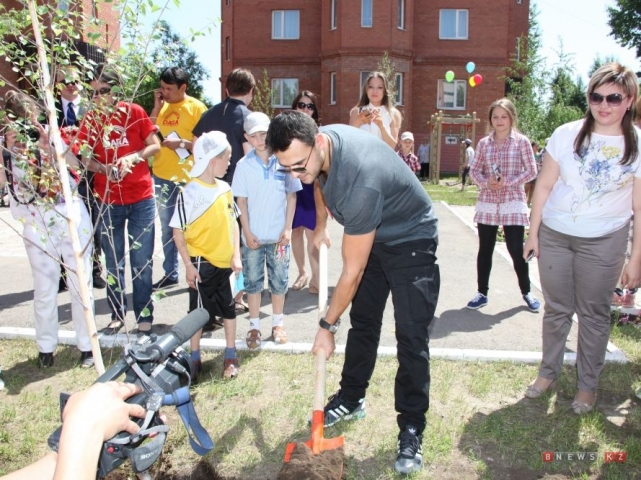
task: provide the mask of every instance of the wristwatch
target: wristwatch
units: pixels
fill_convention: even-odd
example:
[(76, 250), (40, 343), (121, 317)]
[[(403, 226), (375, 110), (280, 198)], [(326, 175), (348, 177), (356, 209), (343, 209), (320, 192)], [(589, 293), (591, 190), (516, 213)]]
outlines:
[(180, 144), (179, 142), (179, 148), (183, 149), (186, 148), (186, 144), (185, 144), (184, 140), (181, 140)]
[(319, 324), (320, 327), (325, 329), (334, 334), (337, 332), (341, 322), (340, 318), (336, 320), (337, 321), (333, 324), (329, 324), (329, 323), (325, 321), (325, 317), (324, 317), (320, 319)]

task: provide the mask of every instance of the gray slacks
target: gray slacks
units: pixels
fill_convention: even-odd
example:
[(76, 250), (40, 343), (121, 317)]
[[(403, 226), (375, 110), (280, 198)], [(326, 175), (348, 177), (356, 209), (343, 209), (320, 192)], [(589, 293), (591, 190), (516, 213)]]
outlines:
[(572, 324), (572, 317), (575, 311), (579, 319), (578, 326), (577, 363), (578, 377), (577, 386), (579, 390), (593, 392), (597, 390), (599, 376), (603, 367), (610, 330), (610, 308), (612, 293), (620, 277), (624, 263), (630, 225), (628, 221), (622, 228), (601, 237), (592, 238), (578, 237), (560, 233), (542, 224), (539, 233), (539, 272), (545, 301), (542, 338), (543, 350), (539, 374), (542, 378), (555, 379), (561, 374), (566, 341)]

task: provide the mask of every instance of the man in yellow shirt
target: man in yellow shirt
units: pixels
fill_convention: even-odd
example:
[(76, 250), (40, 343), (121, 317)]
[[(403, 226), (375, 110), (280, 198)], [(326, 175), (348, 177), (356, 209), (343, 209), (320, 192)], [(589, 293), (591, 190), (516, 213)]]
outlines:
[(164, 275), (159, 281), (153, 284), (153, 289), (157, 290), (178, 284), (178, 253), (173, 238), (173, 230), (169, 225), (175, 206), (177, 195), (189, 179), (188, 173), (193, 165), (192, 148), (192, 131), (207, 108), (202, 102), (186, 94), (188, 75), (180, 67), (171, 67), (164, 70), (160, 77), (160, 87), (155, 93), (155, 104), (150, 116), (159, 129), (162, 150), (156, 155), (152, 166), (157, 204), (161, 226), (164, 258), (163, 265)]

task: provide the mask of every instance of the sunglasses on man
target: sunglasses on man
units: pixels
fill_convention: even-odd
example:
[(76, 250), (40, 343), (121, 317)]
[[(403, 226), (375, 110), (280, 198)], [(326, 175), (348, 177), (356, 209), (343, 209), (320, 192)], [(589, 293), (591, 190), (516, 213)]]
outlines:
[[(302, 160), (293, 164), (293, 165), (289, 167), (284, 167), (282, 166), (276, 170), (279, 172), (286, 173), (308, 173), (306, 167), (311, 157), (312, 152), (314, 151), (315, 139), (312, 145), (310, 152), (306, 160)], [(296, 166), (302, 164), (302, 166)]]

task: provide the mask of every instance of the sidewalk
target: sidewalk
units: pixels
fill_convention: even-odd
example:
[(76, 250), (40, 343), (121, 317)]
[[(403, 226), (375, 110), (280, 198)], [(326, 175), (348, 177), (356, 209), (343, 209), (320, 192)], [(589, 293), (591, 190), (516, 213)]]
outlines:
[[(430, 356), (460, 359), (505, 359), (517, 361), (537, 362), (540, 358), (542, 312), (533, 313), (528, 310), (521, 296), (512, 266), (504, 244), (498, 244), (494, 256), (488, 306), (478, 311), (467, 310), (464, 305), (476, 294), (476, 258), (478, 243), (473, 223), (473, 207), (452, 207), (437, 202), (435, 208), (439, 221), (439, 246), (437, 254), (441, 272), (441, 290), (435, 317), (430, 328)], [(8, 209), (2, 208), (0, 212), (0, 261), (5, 279), (0, 286), (0, 338), (33, 336), (32, 277), (21, 238), (7, 226), (5, 221), (19, 229), (19, 225), (12, 219)], [(265, 341), (263, 350), (291, 352), (308, 352), (317, 328), (317, 297), (305, 290), (288, 292), (285, 308), (285, 323), (290, 343), (281, 346)], [(182, 266), (180, 286), (165, 291), (168, 295), (155, 304), (155, 330), (161, 335), (187, 313), (188, 297)], [(329, 222), (332, 246), (329, 250), (329, 274), (330, 296), (341, 270), (341, 248), (342, 227), (335, 222)], [(379, 354), (395, 355), (395, 339), (392, 301), (390, 296), (385, 312)], [(74, 335), (71, 330), (69, 294), (65, 292), (58, 295), (62, 343), (74, 343)], [(110, 317), (105, 290), (94, 290), (97, 327), (99, 331), (109, 323)], [(269, 293), (265, 290), (261, 310), (261, 329), (266, 340), (271, 330)], [(154, 280), (162, 276), (162, 250), (160, 246), (160, 229), (158, 225), (154, 264)], [(238, 316), (237, 347), (244, 348), (248, 313)], [(220, 348), (224, 345), (222, 330), (207, 335), (204, 347)], [(347, 312), (343, 324), (336, 336), (338, 353), (343, 351), (349, 325)], [(533, 294), (542, 300), (536, 262), (531, 262), (530, 267)], [(566, 361), (573, 362), (576, 345), (576, 323), (568, 337)], [(128, 337), (122, 334), (112, 337), (102, 337), (101, 342), (105, 345), (125, 343)], [(607, 359), (620, 361), (625, 358), (613, 345)], [(290, 266), (290, 285), (296, 280), (297, 271), (292, 258)], [(129, 329), (134, 327), (133, 313), (129, 313), (127, 323)]]

